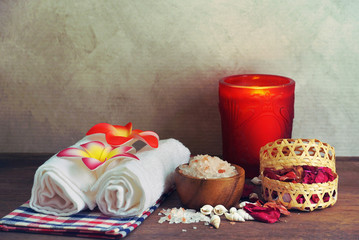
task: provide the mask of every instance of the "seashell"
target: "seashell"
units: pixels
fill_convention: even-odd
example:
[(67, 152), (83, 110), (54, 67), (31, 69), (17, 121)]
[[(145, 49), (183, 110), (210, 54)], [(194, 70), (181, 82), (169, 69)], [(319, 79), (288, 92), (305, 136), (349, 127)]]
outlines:
[(257, 193), (251, 193), (249, 196), (250, 201), (254, 202), (258, 200), (259, 198)]
[(218, 205), (216, 206), (215, 206), (213, 210), (215, 214), (220, 216), (224, 214), (224, 213), (228, 211), (223, 205)]
[(229, 211), (231, 213), (236, 213), (237, 211), (238, 210), (234, 207), (231, 207)]
[(233, 221), (233, 213), (226, 213), (228, 212), (224, 213), (225, 216), (227, 220)]
[(244, 218), (237, 213), (239, 212), (236, 212), (232, 213), (224, 213), (227, 220), (232, 221), (245, 222)]
[(210, 224), (212, 225), (217, 229), (218, 229), (220, 225), (220, 221), (221, 221), (219, 216), (217, 215), (213, 215), (211, 219), (210, 220)]
[(245, 222), (245, 219), (241, 216), (237, 213), (239, 212), (233, 214), (233, 220), (236, 221), (241, 222)]
[(258, 177), (253, 177), (255, 178), (251, 179), (251, 182), (256, 185), (261, 185), (262, 184), (262, 180)]
[(204, 205), (200, 210), (201, 213), (205, 215), (210, 215), (213, 209), (213, 208), (212, 206), (207, 204), (208, 205)]
[(252, 202), (244, 201), (240, 203), (239, 203), (238, 207), (241, 208), (243, 208), (247, 203), (251, 203)]
[(254, 218), (243, 209), (238, 209), (237, 212), (245, 221), (250, 220), (254, 220)]

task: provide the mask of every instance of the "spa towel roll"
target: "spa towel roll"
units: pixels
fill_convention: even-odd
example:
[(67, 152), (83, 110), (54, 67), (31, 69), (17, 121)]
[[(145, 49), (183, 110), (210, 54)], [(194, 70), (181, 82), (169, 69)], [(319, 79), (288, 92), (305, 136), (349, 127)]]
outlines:
[[(88, 208), (92, 209), (96, 207), (95, 200), (95, 193), (90, 192), (91, 188), (95, 183), (97, 179), (96, 171), (90, 171), (80, 159), (67, 158), (54, 155), (42, 165), (37, 170), (34, 177), (34, 182), (31, 196), (29, 204), (32, 209), (42, 213), (60, 216), (66, 216), (77, 213), (82, 210)], [(82, 144), (92, 141), (98, 141), (105, 142), (104, 136), (100, 134), (87, 136), (70, 147), (78, 147)]]
[(97, 193), (96, 198), (96, 202), (101, 212), (107, 215), (116, 216), (133, 216), (141, 213), (149, 207), (155, 204), (162, 194), (167, 191), (174, 183), (174, 170), (178, 165), (189, 162), (190, 152), (180, 141), (173, 139), (159, 140), (159, 146), (155, 149), (148, 147), (143, 148), (136, 154), (139, 160), (128, 158), (111, 162), (102, 176), (98, 180), (92, 190)]

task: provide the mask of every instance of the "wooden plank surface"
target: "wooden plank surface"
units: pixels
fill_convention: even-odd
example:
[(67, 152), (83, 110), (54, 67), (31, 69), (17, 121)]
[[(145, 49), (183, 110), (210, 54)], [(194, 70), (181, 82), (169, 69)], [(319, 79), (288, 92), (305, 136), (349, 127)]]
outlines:
[[(337, 203), (332, 207), (326, 209), (309, 212), (292, 211), (290, 216), (286, 217), (282, 217), (280, 222), (273, 224), (269, 224), (252, 221), (248, 221), (244, 223), (236, 223), (233, 225), (223, 219), (219, 229), (210, 228), (202, 223), (190, 224), (178, 224), (158, 223), (159, 217), (158, 212), (163, 208), (181, 207), (181, 204), (175, 191), (148, 219), (127, 237), (124, 239), (239, 239), (359, 239), (359, 157), (337, 157), (337, 171), (339, 176), (338, 199)], [(36, 170), (51, 154), (0, 154), (0, 217), (4, 216), (26, 201), (30, 198), (33, 177)], [(26, 233), (0, 232), (0, 239), (78, 239), (80, 238)]]

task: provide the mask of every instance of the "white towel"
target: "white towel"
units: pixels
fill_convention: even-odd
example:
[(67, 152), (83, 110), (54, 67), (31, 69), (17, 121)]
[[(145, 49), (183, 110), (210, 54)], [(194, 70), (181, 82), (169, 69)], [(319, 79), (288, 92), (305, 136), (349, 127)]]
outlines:
[(174, 183), (174, 170), (179, 165), (188, 162), (190, 157), (190, 151), (180, 142), (174, 139), (159, 140), (159, 146), (155, 149), (151, 149), (147, 147), (139, 151), (136, 155), (140, 160), (128, 158), (114, 161), (107, 165), (107, 169), (104, 173), (98, 180), (92, 190), (97, 193), (96, 198), (96, 202), (101, 212), (107, 215), (116, 216), (133, 216), (141, 213), (149, 207), (155, 204), (162, 194), (167, 191)]
[[(77, 213), (82, 210), (87, 208), (94, 209), (96, 205), (95, 200), (95, 193), (90, 191), (97, 179), (97, 171), (90, 171), (81, 159), (58, 157), (56, 154), (40, 166), (35, 173), (33, 186), (29, 206), (35, 210), (43, 213), (61, 216), (65, 216)], [(105, 138), (103, 134), (95, 134), (86, 137), (79, 141), (71, 147), (78, 147), (82, 144), (92, 141), (100, 141), (106, 144)]]

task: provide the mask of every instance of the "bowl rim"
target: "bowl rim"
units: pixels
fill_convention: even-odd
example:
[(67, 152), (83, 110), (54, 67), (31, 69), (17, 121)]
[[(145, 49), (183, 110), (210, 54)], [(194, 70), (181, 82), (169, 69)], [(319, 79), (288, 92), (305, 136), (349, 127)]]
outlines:
[[(240, 178), (244, 176), (245, 176), (245, 169), (240, 166), (236, 164), (232, 164), (231, 162), (231, 165), (235, 167), (238, 173), (236, 175), (230, 177), (216, 178), (200, 178), (187, 175), (186, 175), (181, 172), (180, 171), (179, 167), (183, 165), (189, 165), (189, 163), (183, 163), (185, 164), (180, 164), (180, 165), (176, 167), (175, 172), (184, 177), (197, 180), (215, 181), (228, 181), (234, 179)], [(238, 172), (238, 168), (240, 171)]]

